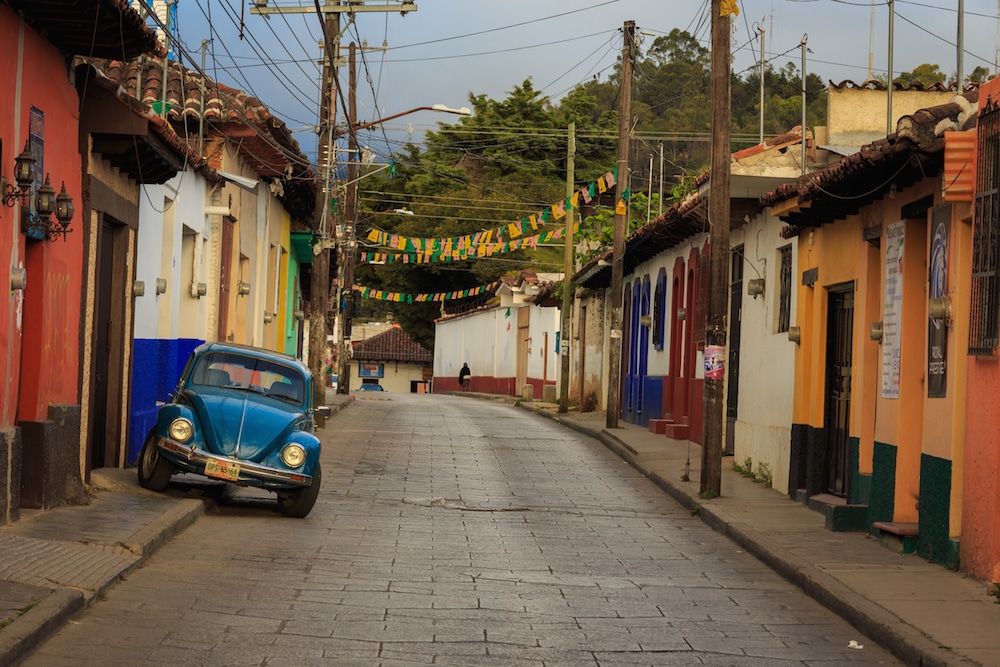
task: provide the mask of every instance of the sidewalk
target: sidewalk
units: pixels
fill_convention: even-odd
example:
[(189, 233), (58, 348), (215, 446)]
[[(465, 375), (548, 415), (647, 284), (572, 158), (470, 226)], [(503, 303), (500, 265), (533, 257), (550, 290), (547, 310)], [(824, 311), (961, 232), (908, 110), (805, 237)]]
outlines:
[[(46, 510), (22, 510), (20, 521), (0, 528), (0, 666), (16, 665), (77, 613), (97, 599), (167, 541), (192, 524), (215, 501), (203, 485), (192, 484), (189, 490), (173, 486), (165, 493), (151, 492), (139, 487), (135, 469), (106, 469), (94, 470), (91, 475), (91, 505), (69, 506)], [(352, 398), (327, 391), (327, 403), (334, 413), (349, 404)]]
[[(605, 412), (558, 414), (556, 404), (522, 401), (520, 407), (550, 418), (599, 440), (717, 531), (722, 533), (909, 665), (1000, 665), (1000, 603), (988, 594), (986, 584), (912, 555), (900, 555), (880, 545), (876, 539), (859, 532), (832, 532), (825, 529), (822, 515), (732, 470), (732, 458), (722, 458), (721, 497), (706, 501), (699, 498), (701, 446), (652, 434), (645, 428), (619, 421), (619, 428), (607, 430)], [(690, 460), (689, 481), (683, 481)]]

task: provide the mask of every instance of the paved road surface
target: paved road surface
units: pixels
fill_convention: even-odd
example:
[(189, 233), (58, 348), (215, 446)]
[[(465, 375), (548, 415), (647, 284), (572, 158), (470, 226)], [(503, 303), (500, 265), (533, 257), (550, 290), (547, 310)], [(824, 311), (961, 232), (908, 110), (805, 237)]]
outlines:
[(317, 506), (306, 520), (280, 517), (270, 500), (243, 493), (199, 520), (26, 661), (28, 667), (239, 665), (267, 667), (457, 665), (595, 666), (642, 665), (898, 665), (888, 654), (699, 521), (600, 444), (545, 419), (508, 406), (456, 397), (387, 394), (360, 398), (333, 418), (324, 433), (324, 486)]

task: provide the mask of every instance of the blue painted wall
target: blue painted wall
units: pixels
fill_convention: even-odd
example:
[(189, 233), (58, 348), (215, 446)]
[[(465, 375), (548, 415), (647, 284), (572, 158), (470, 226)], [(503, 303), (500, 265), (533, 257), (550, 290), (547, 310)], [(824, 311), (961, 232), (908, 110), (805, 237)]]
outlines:
[(158, 406), (157, 402), (165, 402), (169, 400), (191, 351), (205, 341), (194, 339), (135, 339), (132, 372), (132, 389), (126, 460), (127, 465), (133, 465), (137, 459), (146, 436), (155, 423)]
[(661, 419), (663, 416), (663, 394), (664, 376), (645, 376), (644, 383), (642, 417), (642, 425), (647, 427), (650, 419)]

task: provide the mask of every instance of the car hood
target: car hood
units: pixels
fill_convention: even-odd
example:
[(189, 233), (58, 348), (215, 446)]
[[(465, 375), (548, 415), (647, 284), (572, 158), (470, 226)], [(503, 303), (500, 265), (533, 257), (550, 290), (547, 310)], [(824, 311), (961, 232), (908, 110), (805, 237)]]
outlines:
[(292, 431), (301, 430), (306, 417), (305, 413), (274, 405), (272, 399), (266, 399), (250, 392), (192, 392), (188, 397), (201, 425), (207, 449), (215, 453), (260, 462), (276, 449), (284, 445)]

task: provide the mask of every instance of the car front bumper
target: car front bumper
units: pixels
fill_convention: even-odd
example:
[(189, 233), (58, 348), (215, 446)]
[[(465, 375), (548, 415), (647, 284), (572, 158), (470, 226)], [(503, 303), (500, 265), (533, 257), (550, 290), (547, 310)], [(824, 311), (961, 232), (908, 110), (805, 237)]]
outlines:
[(170, 439), (157, 436), (154, 442), (170, 461), (185, 471), (205, 475), (205, 467), (209, 460), (219, 460), (238, 463), (240, 467), (239, 478), (231, 481), (238, 484), (244, 484), (266, 488), (309, 487), (312, 483), (312, 476), (284, 469), (267, 466), (249, 461), (216, 455), (196, 447), (184, 445)]

